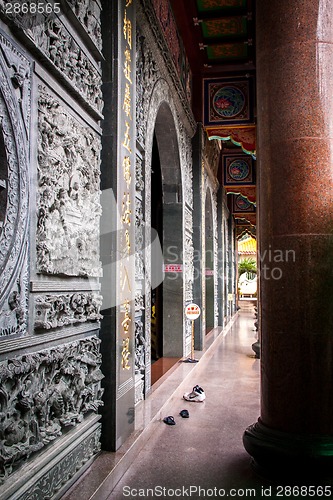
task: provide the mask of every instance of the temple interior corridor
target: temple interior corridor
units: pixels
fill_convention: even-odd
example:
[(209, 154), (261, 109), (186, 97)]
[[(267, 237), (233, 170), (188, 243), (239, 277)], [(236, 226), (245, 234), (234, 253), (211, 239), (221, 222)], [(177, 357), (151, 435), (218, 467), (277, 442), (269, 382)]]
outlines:
[[(297, 479), (284, 478), (277, 469), (275, 478), (263, 477), (255, 472), (242, 443), (243, 428), (249, 420), (256, 420), (259, 409), (259, 382), (260, 360), (255, 358), (251, 345), (255, 337), (254, 301), (240, 301), (240, 309), (232, 325), (223, 332), (211, 332), (210, 342), (204, 353), (195, 352), (200, 362), (185, 373), (181, 364), (176, 369), (159, 387), (153, 394), (155, 418), (147, 424), (145, 436), (135, 444), (136, 450), (132, 458), (128, 460), (126, 447), (117, 451), (124, 456), (118, 472), (112, 471), (114, 464), (107, 453), (102, 453), (74, 487), (61, 500), (118, 500), (137, 497), (158, 498), (164, 491), (166, 499), (176, 495), (186, 499), (188, 493), (194, 499), (211, 496), (220, 490), (220, 496), (240, 498), (295, 498), (288, 488), (311, 485), (331, 489), (333, 480), (322, 478), (315, 480), (302, 476)], [(191, 390), (197, 383), (205, 390), (206, 400), (201, 403), (188, 402), (182, 399), (182, 394)], [(176, 425), (170, 426), (163, 423), (163, 418), (170, 415), (174, 417)], [(182, 418), (178, 413), (183, 409), (188, 409), (189, 419)], [(170, 390), (177, 379), (179, 383), (170, 398)], [(122, 478), (117, 482), (117, 476)]]

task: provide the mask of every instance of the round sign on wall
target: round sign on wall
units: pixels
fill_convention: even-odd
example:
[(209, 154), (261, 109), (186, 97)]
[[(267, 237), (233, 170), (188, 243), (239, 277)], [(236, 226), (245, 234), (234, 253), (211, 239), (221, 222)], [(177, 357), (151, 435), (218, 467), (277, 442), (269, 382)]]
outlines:
[(192, 304), (188, 304), (185, 309), (185, 314), (188, 319), (193, 320), (197, 319), (200, 315), (201, 311), (199, 306), (197, 304), (191, 303)]

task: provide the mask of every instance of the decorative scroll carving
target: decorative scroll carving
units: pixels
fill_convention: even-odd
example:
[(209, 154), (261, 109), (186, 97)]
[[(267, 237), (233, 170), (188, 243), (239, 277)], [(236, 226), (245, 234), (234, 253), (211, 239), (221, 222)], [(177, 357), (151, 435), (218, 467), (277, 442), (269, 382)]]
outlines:
[(100, 159), (100, 139), (91, 129), (83, 127), (66, 112), (55, 99), (40, 88), (38, 123), (39, 127), (38, 160), (38, 210), (37, 233), (37, 272), (52, 274), (62, 274), (74, 276), (88, 276), (97, 277), (101, 275), (101, 265), (98, 259), (99, 253), (99, 218), (101, 213), (99, 181), (100, 175), (99, 165)]
[(102, 296), (95, 293), (75, 293), (73, 294), (37, 296), (35, 300), (35, 329), (51, 329), (88, 321), (95, 321), (102, 318), (100, 313), (100, 309), (102, 302)]
[(135, 272), (136, 285), (135, 306), (135, 378), (135, 404), (144, 399), (144, 384), (146, 356), (146, 344), (144, 324), (145, 318), (145, 299), (144, 295), (145, 283), (145, 254), (144, 250), (145, 234), (144, 214), (145, 206), (145, 187), (143, 171), (143, 162), (141, 157), (138, 153), (136, 156), (136, 188), (135, 207), (136, 211), (135, 228), (136, 269)]
[[(47, 9), (42, 12), (36, 12), (36, 4), (35, 0), (27, 0), (25, 4), (30, 15), (24, 14), (23, 9), (11, 16), (11, 20), (22, 29), (28, 38), (52, 63), (65, 77), (67, 81), (89, 104), (89, 105), (100, 113), (103, 105), (102, 98), (101, 83), (102, 83), (100, 71), (88, 58), (79, 45), (54, 13), (46, 13)], [(87, 8), (88, 17), (86, 23), (95, 23), (96, 19)], [(0, 11), (3, 15), (6, 7), (0, 4)], [(83, 7), (80, 11), (84, 11)]]
[(145, 143), (147, 129), (146, 124), (151, 94), (154, 86), (159, 77), (159, 72), (151, 51), (145, 38), (137, 31), (137, 40), (136, 45), (137, 49), (136, 60), (136, 117), (137, 139), (144, 147)]
[(2, 47), (0, 53), (0, 170), (1, 189), (0, 244), (0, 338), (14, 334), (25, 334), (27, 325), (28, 265), (26, 257), (27, 252), (28, 198), (28, 151), (27, 138), (29, 129), (30, 103), (30, 66), (25, 57), (17, 51), (5, 37), (0, 36)]
[(140, 318), (135, 321), (135, 342), (136, 346), (135, 357), (135, 368), (137, 372), (144, 372), (145, 366), (145, 344), (146, 344), (144, 336), (143, 323)]
[(179, 144), (180, 158), (182, 171), (183, 199), (185, 200), (189, 207), (193, 208), (193, 194), (192, 183), (193, 179), (192, 168), (192, 152), (191, 139), (188, 135), (180, 117), (178, 115), (179, 139)]
[(31, 106), (31, 67), (29, 62), (26, 57), (13, 46), (9, 40), (0, 34), (0, 44), (1, 50), (4, 60), (6, 63), (6, 71), (10, 78), (21, 114), (21, 121), (24, 127), (27, 138), (29, 134)]
[(144, 280), (144, 257), (143, 253), (144, 245), (144, 225), (142, 207), (142, 202), (137, 196), (135, 200), (136, 201), (136, 205), (135, 209), (136, 213), (135, 226), (135, 243), (136, 247), (135, 260), (135, 270), (136, 280)]
[(60, 461), (38, 480), (33, 485), (27, 492), (20, 496), (20, 500), (29, 500), (37, 498), (51, 499), (60, 490), (63, 485), (67, 483), (88, 460), (100, 451), (100, 439), (101, 431), (99, 427), (95, 432), (90, 435), (85, 439), (75, 448), (66, 455), (64, 459)]
[(76, 16), (79, 20), (86, 30), (90, 37), (94, 42), (100, 51), (102, 50), (102, 38), (101, 33), (100, 14), (100, 10), (95, 0), (66, 0), (71, 7)]
[(86, 414), (97, 411), (99, 406), (103, 405), (102, 398), (103, 391), (100, 386), (100, 382), (103, 376), (100, 370), (101, 358), (99, 347), (100, 341), (96, 336), (80, 341), (10, 359), (0, 363), (0, 444), (0, 483), (4, 482), (22, 463), (34, 453), (40, 450), (60, 436), (69, 428), (74, 426), (81, 422)]

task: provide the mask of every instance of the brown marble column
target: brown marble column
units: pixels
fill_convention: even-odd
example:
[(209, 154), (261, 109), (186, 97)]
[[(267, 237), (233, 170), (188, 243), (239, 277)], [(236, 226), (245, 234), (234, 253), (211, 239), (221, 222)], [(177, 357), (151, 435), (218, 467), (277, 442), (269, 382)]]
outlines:
[(299, 462), (311, 472), (332, 467), (333, 453), (333, 21), (333, 0), (305, 0), (294, 2), (287, 0), (257, 0), (257, 75), (259, 206), (261, 317), (261, 415), (257, 423), (248, 428), (244, 435), (244, 445), (259, 467), (284, 468), (294, 471)]

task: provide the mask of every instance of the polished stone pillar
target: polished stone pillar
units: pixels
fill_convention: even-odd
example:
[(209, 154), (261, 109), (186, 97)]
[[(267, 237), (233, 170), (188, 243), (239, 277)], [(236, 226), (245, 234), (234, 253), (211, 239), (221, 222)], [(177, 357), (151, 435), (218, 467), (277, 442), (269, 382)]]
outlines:
[(259, 205), (261, 314), (261, 415), (257, 423), (247, 429), (244, 435), (244, 447), (254, 457), (256, 465), (265, 469), (284, 468), (294, 474), (296, 466), (301, 465), (303, 475), (308, 468), (310, 474), (332, 468), (333, 450), (333, 66), (333, 4), (331, 0), (291, 2), (287, 0), (258, 0), (257, 5), (257, 70)]

